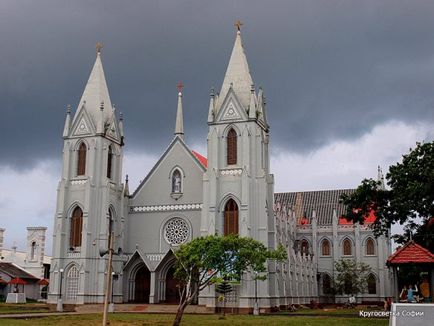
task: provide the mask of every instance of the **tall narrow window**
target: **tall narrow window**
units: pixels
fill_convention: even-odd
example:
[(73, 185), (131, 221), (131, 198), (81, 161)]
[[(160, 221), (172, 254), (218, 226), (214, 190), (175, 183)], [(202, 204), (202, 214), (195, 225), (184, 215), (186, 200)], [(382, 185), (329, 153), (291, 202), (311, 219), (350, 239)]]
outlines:
[(234, 234), (238, 234), (239, 233), (238, 210), (238, 206), (236, 203), (233, 199), (229, 199), (225, 206), (224, 215), (224, 235)]
[(113, 155), (113, 151), (112, 146), (109, 146), (108, 151), (107, 169), (107, 178), (112, 178), (112, 173)]
[(177, 169), (176, 168), (172, 175), (172, 193), (181, 193), (182, 191), (182, 180), (180, 171)]
[(366, 255), (375, 255), (375, 249), (374, 242), (372, 238), (368, 238), (366, 242)]
[(30, 257), (31, 260), (35, 260), (36, 244), (36, 243), (34, 240), (31, 244), (31, 248)]
[(77, 298), (79, 283), (79, 271), (77, 267), (76, 266), (72, 266), (69, 270), (67, 274), (66, 281), (67, 281), (66, 290), (66, 298), (70, 300), (74, 300)]
[(78, 176), (85, 175), (86, 171), (86, 154), (87, 150), (86, 145), (83, 141), (80, 146), (78, 151), (77, 168), (77, 174)]
[(330, 241), (326, 239), (325, 238), (322, 242), (321, 247), (321, 252), (323, 256), (330, 256)]
[(307, 240), (302, 240), (301, 243), (300, 247), (301, 251), (301, 253), (306, 255), (309, 254), (309, 244)]
[(80, 207), (76, 207), (73, 212), (71, 219), (70, 228), (70, 247), (74, 248), (76, 247), (80, 247), (81, 245), (82, 233), (83, 213)]
[(350, 240), (349, 239), (345, 239), (343, 242), (343, 255), (348, 255), (346, 256), (352, 255), (352, 245)]
[(232, 165), (237, 164), (237, 135), (235, 130), (234, 129), (230, 129), (227, 135), (227, 163), (228, 165)]
[(369, 274), (367, 281), (368, 285), (368, 294), (376, 294), (376, 279), (374, 275), (373, 274)]
[[(112, 212), (109, 208), (108, 215), (108, 238), (107, 236), (108, 241), (107, 248), (111, 248), (110, 247), (111, 238), (113, 229), (113, 217)], [(114, 247), (114, 244), (113, 245)]]

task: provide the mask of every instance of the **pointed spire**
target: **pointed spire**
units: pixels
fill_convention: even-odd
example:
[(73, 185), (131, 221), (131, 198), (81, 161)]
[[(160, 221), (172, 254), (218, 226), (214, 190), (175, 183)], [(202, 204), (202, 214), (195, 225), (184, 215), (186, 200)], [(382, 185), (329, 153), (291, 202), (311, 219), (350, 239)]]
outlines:
[(256, 104), (256, 100), (255, 87), (252, 83), (251, 87), (251, 91), (249, 109), (249, 118), (256, 118), (256, 110), (257, 112)]
[(120, 112), (119, 119), (119, 132), (122, 139), (124, 138), (124, 127), (123, 123), (124, 119), (123, 114), (124, 113)]
[(105, 131), (105, 127), (104, 110), (104, 102), (101, 102), (100, 105), (100, 116), (98, 120), (97, 131), (98, 134), (103, 134)]
[(111, 116), (112, 106), (101, 59), (101, 54), (102, 44), (98, 43), (96, 46), (97, 53), (96, 54), (96, 59), (88, 80), (79, 103), (75, 117), (77, 117), (82, 108), (84, 103), (86, 103), (85, 107), (87, 112), (91, 117), (95, 125), (98, 126), (101, 118), (100, 111), (100, 105), (103, 101), (105, 108), (103, 118), (105, 123)]
[(380, 182), (379, 189), (384, 190), (386, 189), (385, 186), (384, 176), (382, 170), (380, 166), (378, 166), (377, 173), (377, 181), (379, 181)]
[(128, 174), (127, 174), (125, 179), (124, 192), (124, 197), (128, 197), (130, 193), (129, 192), (129, 181)]
[[(250, 90), (253, 83), (252, 77), (251, 77), (247, 60), (243, 46), (241, 36), (240, 28), (242, 24), (239, 21), (234, 25), (238, 28), (234, 45), (220, 93), (220, 98), (222, 102), (224, 99), (231, 86), (236, 94), (242, 105), (246, 108), (248, 107), (250, 100)], [(222, 105), (221, 101), (218, 105)]]
[(175, 132), (175, 136), (179, 136), (182, 139), (184, 139), (184, 135), (183, 118), (182, 99), (182, 90), (184, 85), (180, 81), (177, 86), (178, 90), (178, 99), (177, 112), (176, 119)]
[(68, 137), (70, 129), (71, 123), (71, 116), (70, 118), (71, 112), (71, 107), (68, 103), (67, 108), (67, 112), (65, 122), (64, 128), (63, 135), (64, 138)]
[(213, 87), (212, 86), (210, 93), (210, 100), (209, 109), (208, 118), (208, 122), (212, 122), (214, 121), (215, 113), (215, 91)]

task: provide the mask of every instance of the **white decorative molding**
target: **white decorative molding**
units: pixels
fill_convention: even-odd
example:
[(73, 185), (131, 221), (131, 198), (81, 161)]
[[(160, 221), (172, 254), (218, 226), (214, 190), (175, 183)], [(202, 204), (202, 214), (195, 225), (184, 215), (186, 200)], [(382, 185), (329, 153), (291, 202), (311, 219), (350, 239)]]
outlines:
[(221, 170), (221, 175), (241, 175), (243, 171), (242, 169), (223, 169), (225, 170)]
[(87, 180), (88, 179), (81, 179), (77, 180), (73, 180), (71, 181), (71, 185), (79, 185), (86, 184)]
[(149, 261), (158, 262), (162, 260), (164, 258), (165, 254), (146, 254), (146, 257)]
[(67, 254), (67, 258), (79, 258), (80, 256), (80, 252), (68, 252)]
[(130, 213), (151, 212), (174, 211), (198, 210), (202, 209), (202, 204), (196, 203), (194, 204), (173, 204), (161, 205), (139, 206), (134, 206), (130, 207)]

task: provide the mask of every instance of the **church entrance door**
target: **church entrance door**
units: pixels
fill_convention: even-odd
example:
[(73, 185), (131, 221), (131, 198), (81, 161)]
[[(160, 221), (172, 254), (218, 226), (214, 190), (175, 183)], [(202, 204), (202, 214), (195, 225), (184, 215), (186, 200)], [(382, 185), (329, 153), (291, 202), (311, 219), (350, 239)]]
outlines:
[(149, 303), (150, 287), (150, 272), (146, 266), (142, 266), (137, 272), (136, 274), (135, 281), (135, 291), (134, 302), (143, 303)]
[(172, 266), (168, 271), (166, 277), (166, 303), (173, 304), (178, 304), (180, 299), (179, 291), (178, 282), (174, 277), (175, 268)]

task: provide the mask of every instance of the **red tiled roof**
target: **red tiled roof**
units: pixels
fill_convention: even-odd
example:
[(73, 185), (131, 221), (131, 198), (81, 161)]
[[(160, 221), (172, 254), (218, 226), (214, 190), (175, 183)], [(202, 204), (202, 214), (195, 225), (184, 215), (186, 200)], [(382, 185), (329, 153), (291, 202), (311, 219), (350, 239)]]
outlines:
[[(372, 209), (369, 213), (368, 217), (365, 218), (364, 223), (369, 224), (374, 223), (376, 219), (375, 213)], [(341, 216), (338, 223), (340, 225), (351, 225), (354, 223), (351, 221), (349, 221), (345, 218)]]
[(409, 241), (403, 246), (397, 250), (387, 259), (387, 264), (395, 264), (416, 263), (429, 263), (434, 264), (434, 254), (427, 249), (417, 244), (413, 241)]
[(192, 151), (193, 155), (198, 159), (203, 166), (207, 168), (208, 164), (208, 162), (207, 158), (203, 156), (197, 152), (193, 150)]

